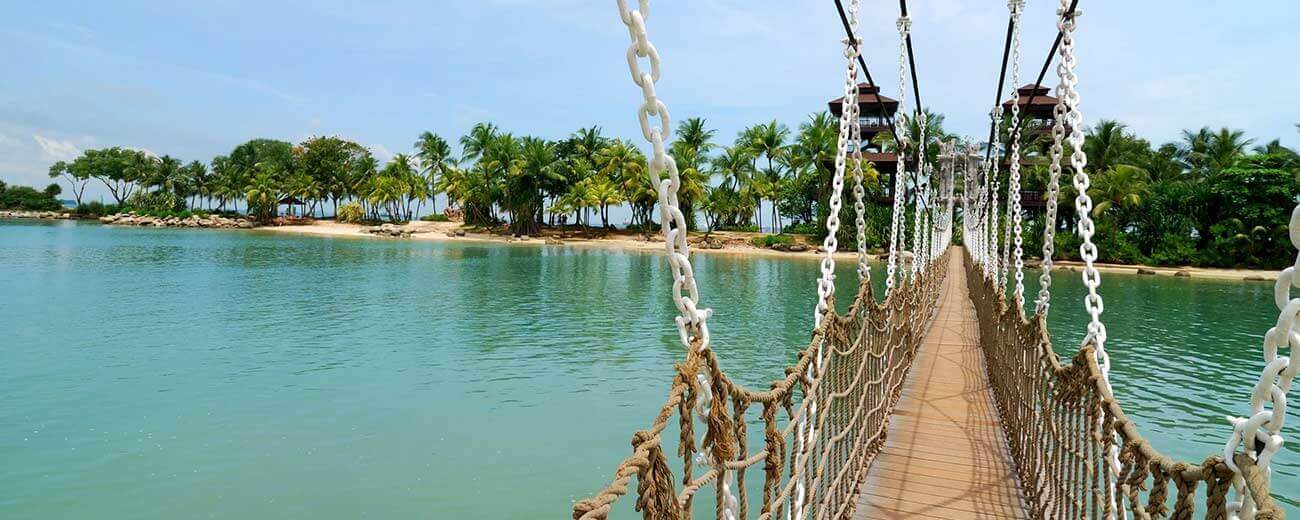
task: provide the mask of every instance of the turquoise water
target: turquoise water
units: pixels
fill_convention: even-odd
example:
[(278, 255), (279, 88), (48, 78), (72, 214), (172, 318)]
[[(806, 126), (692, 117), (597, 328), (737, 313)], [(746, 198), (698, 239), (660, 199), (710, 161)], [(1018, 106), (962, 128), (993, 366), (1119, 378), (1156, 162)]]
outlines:
[[(233, 231), (114, 228), (75, 222), (0, 221), (0, 466), (0, 518), (554, 518), (566, 518), (572, 502), (603, 486), (628, 449), (631, 433), (647, 424), (661, 403), (681, 351), (671, 326), (670, 278), (661, 255), (575, 248), (304, 237)], [(1116, 390), (1147, 436), (1174, 455), (1198, 461), (1219, 449), (1228, 430), (1222, 415), (1242, 412), (1260, 363), (1259, 336), (1275, 318), (1270, 284), (1108, 275), (1104, 283)], [(711, 322), (717, 352), (728, 370), (755, 386), (774, 380), (808, 338), (818, 265), (808, 260), (697, 255), (696, 271), (707, 304), (717, 311)], [(1073, 348), (1082, 329), (1077, 273), (1058, 276), (1052, 327), (1064, 352)], [(1275, 491), (1295, 498), (1300, 455), (1290, 446), (1278, 458)], [(853, 283), (852, 266), (843, 266), (840, 284), (844, 295)]]

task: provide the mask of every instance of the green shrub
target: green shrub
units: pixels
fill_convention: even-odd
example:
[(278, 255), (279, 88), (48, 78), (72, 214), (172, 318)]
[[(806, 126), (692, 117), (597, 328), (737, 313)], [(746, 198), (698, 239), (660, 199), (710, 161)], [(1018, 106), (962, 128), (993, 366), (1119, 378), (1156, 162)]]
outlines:
[(451, 220), (445, 214), (437, 213), (426, 215), (420, 218), (421, 221), (440, 222), (447, 222)]
[(59, 211), (64, 209), (63, 204), (57, 198), (62, 190), (57, 184), (51, 184), (42, 191), (38, 191), (32, 187), (22, 186), (7, 186), (0, 182), (0, 209), (35, 211)]
[(1165, 237), (1156, 246), (1151, 255), (1152, 262), (1156, 265), (1186, 265), (1194, 263), (1197, 257), (1196, 242), (1191, 236), (1174, 235)]
[(808, 222), (800, 222), (785, 227), (782, 231), (785, 234), (815, 235), (819, 233), (818, 225)]
[(752, 238), (751, 241), (754, 246), (761, 248), (769, 248), (777, 244), (786, 245), (791, 245), (795, 243), (794, 237), (784, 234), (779, 235), (765, 235)]
[(167, 191), (159, 190), (155, 191), (138, 191), (127, 200), (125, 205), (138, 213), (153, 212), (162, 212), (167, 213), (184, 211), (187, 206), (185, 199)]
[(339, 207), (336, 216), (336, 220), (345, 223), (359, 223), (363, 221), (364, 217), (364, 212), (359, 203), (355, 202), (351, 202)]
[(114, 204), (107, 204), (97, 201), (93, 201), (80, 204), (72, 211), (78, 216), (91, 217), (96, 217), (115, 214), (119, 212), (119, 207)]

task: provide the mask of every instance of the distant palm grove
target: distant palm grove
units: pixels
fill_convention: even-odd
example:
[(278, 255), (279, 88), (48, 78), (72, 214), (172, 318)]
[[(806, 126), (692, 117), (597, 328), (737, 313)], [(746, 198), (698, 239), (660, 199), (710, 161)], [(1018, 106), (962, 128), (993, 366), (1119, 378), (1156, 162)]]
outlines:
[[(468, 225), (521, 235), (561, 226), (611, 230), (610, 208), (628, 207), (633, 229), (649, 230), (655, 223), (656, 192), (645, 172), (646, 155), (628, 140), (603, 136), (599, 127), (581, 128), (559, 141), (512, 134), (490, 123), (478, 123), (457, 140), (458, 155), (443, 137), (426, 131), (415, 138), (410, 154), (398, 154), (382, 166), (365, 146), (339, 137), (312, 137), (299, 143), (255, 138), (206, 163), (122, 148), (88, 150), (75, 160), (51, 165), (49, 174), (68, 184), (82, 214), (98, 214), (123, 210), (160, 213), (244, 210), (259, 221), (277, 218), (283, 206), (300, 215), (338, 218), (343, 221), (408, 221), (423, 213), (440, 219), (437, 196), (441, 194)], [(1092, 175), (1100, 254), (1104, 261), (1151, 264), (1272, 267), (1287, 262), (1287, 219), (1300, 191), (1300, 156), (1275, 139), (1261, 144), (1231, 129), (1185, 131), (1180, 141), (1156, 146), (1128, 131), (1123, 123), (1102, 120), (1088, 130), (1084, 146)], [(748, 126), (728, 145), (719, 143), (717, 133), (698, 117), (679, 122), (669, 151), (682, 173), (681, 204), (686, 214), (704, 218), (688, 224), (708, 230), (764, 231), (822, 235), (838, 133), (838, 120), (822, 111), (811, 115), (794, 129), (775, 121)], [(1024, 191), (1043, 191), (1047, 179), (1048, 133), (1026, 124), (1022, 133)], [(878, 246), (884, 242), (890, 213), (886, 184), (867, 163), (868, 239)], [(1072, 187), (1063, 185), (1056, 251), (1065, 258), (1078, 253)], [(937, 165), (939, 141), (957, 137), (944, 131), (942, 115), (930, 114), (924, 134), (914, 123), (905, 129), (915, 144), (923, 134), (928, 140), (926, 162)], [(1026, 210), (1026, 254), (1041, 250), (1042, 213)], [(116, 202), (108, 207), (81, 200), (89, 181), (101, 182)], [(888, 133), (881, 133), (883, 149), (893, 149)]]

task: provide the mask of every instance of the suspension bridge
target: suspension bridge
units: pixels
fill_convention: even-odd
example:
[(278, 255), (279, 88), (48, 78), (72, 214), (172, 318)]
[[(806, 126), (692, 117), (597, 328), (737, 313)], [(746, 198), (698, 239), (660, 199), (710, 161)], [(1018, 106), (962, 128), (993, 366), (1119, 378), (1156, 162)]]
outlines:
[[(994, 103), (986, 152), (967, 142), (942, 142), (935, 165), (926, 159), (925, 113), (920, 107), (906, 0), (899, 0), (899, 107), (904, 106), (909, 76), (917, 110), (887, 121), (898, 150), (883, 299), (873, 293), (865, 243), (862, 133), (858, 103), (843, 103), (811, 340), (767, 389), (747, 388), (732, 379), (710, 345), (709, 316), (693, 277), (676, 165), (665, 151), (671, 126), (667, 106), (654, 89), (661, 74), (660, 56), (647, 35), (648, 1), (617, 0), (619, 16), (630, 32), (627, 64), (643, 98), (638, 119), (653, 151), (648, 170), (656, 186), (668, 262), (672, 271), (677, 333), (686, 351), (661, 408), (645, 428), (632, 434), (632, 453), (619, 464), (608, 486), (574, 505), (574, 519), (607, 519), (624, 498), (646, 519), (683, 519), (710, 512), (719, 519), (978, 518), (1285, 518), (1270, 495), (1270, 462), (1281, 446), (1287, 393), (1299, 365), (1290, 357), (1300, 342), (1300, 298), (1290, 298), (1296, 267), (1285, 268), (1275, 285), (1276, 325), (1262, 334), (1264, 363), (1243, 417), (1231, 417), (1221, 432), (1225, 448), (1198, 461), (1176, 461), (1142, 436), (1111, 387), (1094, 231), (1073, 34), (1081, 16), (1076, 0), (1062, 0), (1056, 15), (1057, 36), (1036, 84), (1040, 84), (1055, 59), (1057, 76), (1039, 291), (1026, 314), (1019, 130), (1023, 102), (1015, 89), (1003, 146), (1003, 106)], [(1071, 359), (1058, 358), (1046, 327), (1061, 177), (1068, 173), (1074, 192), (1088, 315), (1085, 340)], [(834, 277), (841, 213), (846, 192), (852, 197), (859, 285), (846, 314), (836, 314)], [(858, 99), (859, 73), (874, 85), (858, 47), (859, 0), (834, 0), (846, 33), (844, 100)], [(1022, 0), (1011, 0), (997, 102), (1011, 62), (1011, 83), (1019, 83)], [(1291, 241), (1300, 250), (1300, 208), (1290, 217)], [(921, 134), (914, 145), (904, 127), (916, 122)]]

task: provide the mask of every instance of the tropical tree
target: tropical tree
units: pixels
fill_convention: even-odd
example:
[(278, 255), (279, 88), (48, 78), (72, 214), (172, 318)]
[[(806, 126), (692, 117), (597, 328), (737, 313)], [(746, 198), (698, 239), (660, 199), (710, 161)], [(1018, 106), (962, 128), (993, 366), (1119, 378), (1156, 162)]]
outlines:
[(57, 178), (61, 177), (68, 182), (72, 190), (76, 204), (80, 207), (85, 188), (89, 181), (88, 172), (80, 171), (74, 168), (69, 164), (63, 161), (59, 161), (50, 166), (48, 173), (50, 178)]
[(431, 202), (432, 211), (437, 212), (436, 198), (438, 191), (438, 179), (456, 164), (449, 144), (441, 137), (429, 131), (420, 134), (415, 144), (416, 156), (419, 160)]

